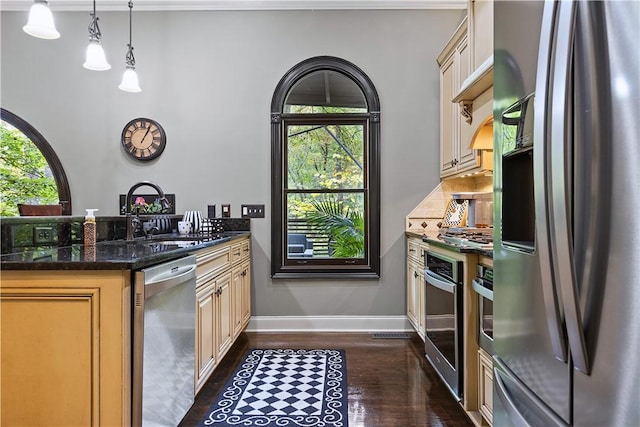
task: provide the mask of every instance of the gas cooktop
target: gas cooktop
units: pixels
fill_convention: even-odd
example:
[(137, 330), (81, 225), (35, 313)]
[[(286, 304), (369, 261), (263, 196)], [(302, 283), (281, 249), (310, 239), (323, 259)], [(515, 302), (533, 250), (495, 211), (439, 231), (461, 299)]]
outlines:
[(493, 250), (493, 228), (476, 228), (458, 227), (456, 228), (444, 228), (440, 229), (439, 239), (451, 245), (475, 248), (486, 250)]

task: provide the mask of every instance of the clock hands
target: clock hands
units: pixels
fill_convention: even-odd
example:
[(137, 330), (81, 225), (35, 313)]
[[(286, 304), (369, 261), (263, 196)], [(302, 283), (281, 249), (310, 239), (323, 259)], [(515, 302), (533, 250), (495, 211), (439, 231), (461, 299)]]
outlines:
[(143, 143), (151, 128), (151, 126), (149, 126), (146, 131), (142, 139), (141, 138), (141, 143)]

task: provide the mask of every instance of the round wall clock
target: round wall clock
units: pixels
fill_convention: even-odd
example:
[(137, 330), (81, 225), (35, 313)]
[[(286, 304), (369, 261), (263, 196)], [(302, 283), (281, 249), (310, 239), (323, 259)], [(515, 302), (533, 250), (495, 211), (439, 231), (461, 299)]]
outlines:
[(147, 161), (157, 158), (164, 150), (166, 143), (166, 135), (161, 125), (156, 120), (145, 118), (136, 118), (127, 123), (122, 131), (121, 141), (124, 148), (127, 153), (136, 160)]

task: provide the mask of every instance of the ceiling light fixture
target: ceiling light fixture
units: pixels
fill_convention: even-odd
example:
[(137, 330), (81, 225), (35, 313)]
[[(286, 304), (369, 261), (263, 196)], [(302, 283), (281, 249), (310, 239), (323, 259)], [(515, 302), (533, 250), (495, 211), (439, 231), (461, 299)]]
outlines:
[(132, 39), (132, 9), (133, 5), (132, 1), (128, 1), (129, 13), (129, 39), (128, 50), (126, 56), (126, 68), (119, 88), (124, 91), (131, 92), (141, 92), (141, 88), (140, 88), (137, 74), (135, 70), (135, 60), (133, 52)]
[(46, 0), (35, 0), (33, 5), (31, 6), (27, 23), (22, 29), (28, 34), (35, 37), (45, 39), (56, 39), (60, 37), (60, 33), (56, 30), (51, 11)]
[(91, 18), (91, 21), (88, 28), (89, 34), (89, 44), (86, 53), (86, 59), (83, 65), (85, 69), (100, 71), (109, 70), (111, 67), (106, 58), (101, 41), (101, 33), (98, 24), (99, 19), (96, 15), (96, 3), (95, 0), (93, 2), (93, 13), (90, 14)]

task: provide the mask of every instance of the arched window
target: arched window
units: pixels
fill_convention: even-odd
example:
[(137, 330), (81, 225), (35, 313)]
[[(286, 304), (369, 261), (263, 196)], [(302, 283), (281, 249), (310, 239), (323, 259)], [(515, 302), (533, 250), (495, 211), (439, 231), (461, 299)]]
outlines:
[(2, 142), (0, 157), (0, 166), (2, 201), (2, 216), (18, 215), (17, 203), (33, 204), (49, 204), (62, 203), (62, 215), (71, 215), (72, 209), (70, 188), (63, 168), (58, 157), (53, 149), (43, 136), (31, 125), (16, 115), (3, 108), (0, 111)]
[(327, 56), (321, 56), (308, 59), (298, 64), (286, 73), (276, 87), (271, 105), (272, 183), (272, 278), (340, 277), (353, 278), (378, 278), (380, 274), (380, 169), (379, 161), (380, 111), (378, 96), (373, 83), (357, 66), (343, 59)]

